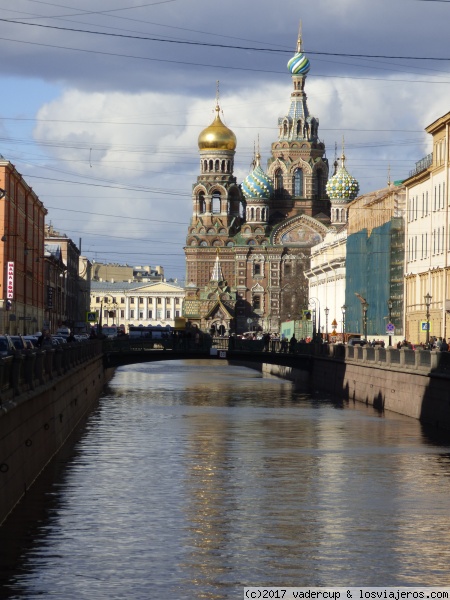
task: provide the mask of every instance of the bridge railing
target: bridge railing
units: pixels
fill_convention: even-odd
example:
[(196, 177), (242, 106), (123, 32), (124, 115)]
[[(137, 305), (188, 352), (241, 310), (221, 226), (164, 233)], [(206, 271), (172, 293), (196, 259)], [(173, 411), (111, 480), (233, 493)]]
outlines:
[(20, 394), (33, 390), (83, 363), (103, 354), (102, 342), (98, 340), (90, 340), (82, 343), (67, 344), (55, 348), (28, 350), (0, 359), (0, 405)]

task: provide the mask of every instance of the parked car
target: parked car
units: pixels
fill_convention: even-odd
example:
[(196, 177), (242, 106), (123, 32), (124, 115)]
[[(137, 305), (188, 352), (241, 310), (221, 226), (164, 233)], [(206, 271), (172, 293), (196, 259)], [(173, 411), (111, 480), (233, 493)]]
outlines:
[(14, 344), (9, 335), (0, 335), (0, 358), (6, 357), (7, 356), (14, 355), (16, 351)]
[(353, 338), (348, 341), (348, 345), (351, 346), (363, 346), (367, 344), (368, 343), (367, 340), (358, 338)]

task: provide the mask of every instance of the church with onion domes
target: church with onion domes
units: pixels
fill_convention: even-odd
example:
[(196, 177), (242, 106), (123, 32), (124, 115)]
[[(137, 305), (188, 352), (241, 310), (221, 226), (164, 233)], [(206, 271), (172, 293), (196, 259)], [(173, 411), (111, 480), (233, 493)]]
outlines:
[(299, 33), (296, 53), (287, 64), (293, 83), (287, 114), (278, 119), (278, 139), (273, 142), (266, 170), (261, 167), (259, 149), (255, 154), (251, 172), (243, 182), (238, 182), (233, 173), (237, 140), (235, 134), (222, 122), (221, 111), (217, 100), (214, 121), (199, 134), (200, 172), (192, 190), (192, 213), (184, 248), (186, 260), (186, 280), (184, 316), (205, 331), (227, 334), (258, 330), (279, 333), (281, 322), (300, 318), (308, 304), (308, 281), (304, 274), (310, 267), (311, 248), (322, 242), (332, 223), (331, 209), (334, 223), (344, 215), (335, 200), (332, 206), (327, 185), (330, 173), (324, 144), (319, 137), (319, 119), (309, 113), (305, 85), (311, 63), (302, 50), (302, 39)]

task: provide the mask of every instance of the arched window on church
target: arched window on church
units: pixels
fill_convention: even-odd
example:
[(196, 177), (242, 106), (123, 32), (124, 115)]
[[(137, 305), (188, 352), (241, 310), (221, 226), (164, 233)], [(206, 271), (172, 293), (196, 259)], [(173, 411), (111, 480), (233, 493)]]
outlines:
[(212, 213), (215, 214), (220, 214), (221, 210), (221, 196), (219, 192), (214, 192), (212, 195)]
[(288, 123), (284, 122), (283, 127), (283, 135), (286, 136), (287, 136), (288, 128), (287, 129), (287, 124)]
[(297, 136), (301, 135), (302, 131), (302, 124), (301, 120), (298, 120), (297, 122), (297, 126), (296, 130)]
[(211, 173), (213, 170), (213, 160), (210, 160), (209, 163), (209, 169)]
[(254, 295), (252, 299), (252, 303), (253, 307), (254, 310), (257, 311), (261, 310), (261, 296), (259, 295)]
[(203, 166), (204, 172), (207, 172), (208, 168), (207, 167), (207, 160), (204, 160)]
[(216, 160), (215, 163), (215, 171), (218, 172), (219, 172), (220, 167), (219, 166), (220, 162), (219, 164), (219, 160)]
[(274, 182), (275, 180), (275, 191), (277, 196), (281, 196), (283, 192), (283, 174), (281, 169), (278, 169), (275, 173)]
[(316, 173), (316, 196), (317, 198), (321, 198), (323, 193), (323, 175), (322, 170), (318, 169)]
[(301, 197), (303, 194), (303, 173), (302, 169), (298, 168), (294, 171), (294, 196), (297, 197)]
[(200, 192), (198, 196), (199, 214), (205, 213), (206, 208), (205, 197), (204, 192)]

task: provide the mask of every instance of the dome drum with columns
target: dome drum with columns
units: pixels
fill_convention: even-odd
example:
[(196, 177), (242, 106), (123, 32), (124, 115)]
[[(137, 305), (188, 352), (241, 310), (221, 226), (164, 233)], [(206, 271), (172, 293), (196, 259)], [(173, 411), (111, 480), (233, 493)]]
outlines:
[[(213, 307), (220, 312), (230, 329), (227, 333), (238, 333), (254, 328), (278, 332), (282, 321), (301, 317), (302, 311), (308, 304), (307, 281), (304, 274), (309, 267), (311, 247), (323, 240), (330, 225), (330, 200), (327, 194), (329, 167), (324, 144), (319, 138), (319, 120), (309, 113), (305, 88), (305, 81), (311, 66), (302, 49), (302, 41), (299, 33), (296, 54), (287, 62), (293, 85), (288, 113), (279, 120), (279, 137), (272, 145), (266, 173), (261, 166), (261, 157), (258, 149), (249, 174), (239, 186), (233, 173), (237, 142), (235, 134), (223, 123), (217, 97), (214, 121), (200, 133), (198, 140), (200, 156), (200, 171), (192, 193), (193, 210), (185, 248), (187, 293), (189, 297), (185, 316), (205, 330), (211, 322)], [(228, 299), (225, 311), (222, 305), (225, 292)], [(221, 274), (221, 284), (216, 286), (217, 273)]]

